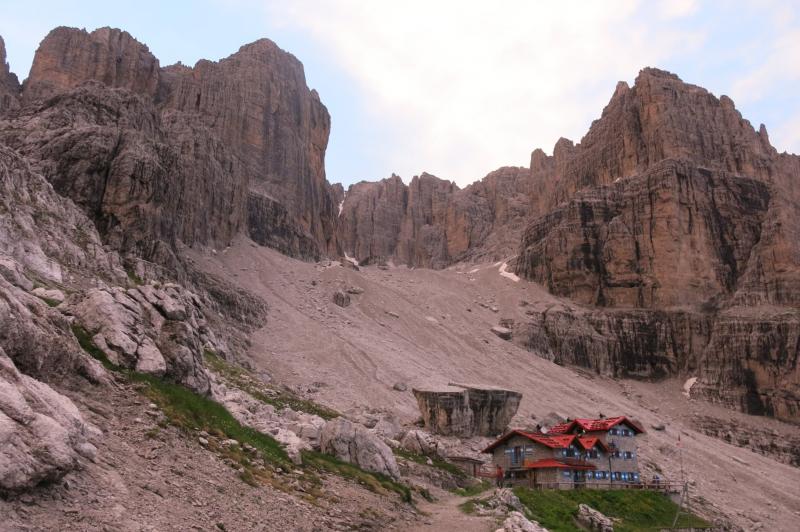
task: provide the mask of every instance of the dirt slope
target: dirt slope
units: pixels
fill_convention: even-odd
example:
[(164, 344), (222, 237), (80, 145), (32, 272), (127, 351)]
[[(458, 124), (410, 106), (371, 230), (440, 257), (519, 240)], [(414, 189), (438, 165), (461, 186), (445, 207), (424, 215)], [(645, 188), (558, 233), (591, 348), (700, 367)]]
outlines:
[[(665, 431), (649, 430), (640, 442), (640, 461), (646, 474), (652, 474), (657, 464), (666, 478), (680, 478), (680, 451), (675, 442), (681, 433), (684, 466), (698, 510), (710, 517), (723, 515), (746, 530), (760, 525), (779, 530), (792, 530), (800, 513), (800, 473), (798, 469), (698, 433), (690, 422), (696, 412), (796, 437), (800, 429), (775, 421), (734, 413), (682, 396), (682, 379), (655, 384), (632, 381), (617, 381), (556, 365), (493, 335), (489, 330), (501, 318), (522, 318), (525, 309), (571, 304), (547, 294), (539, 285), (499, 275), (501, 264), (440, 271), (368, 267), (357, 271), (334, 264), (310, 264), (293, 260), (242, 238), (229, 248), (213, 256), (196, 254), (191, 257), (200, 268), (229, 278), (269, 302), (270, 320), (252, 336), (252, 346), (246, 358), (258, 369), (324, 403), (356, 416), (372, 410), (395, 414), (408, 423), (419, 417), (410, 388), (463, 382), (503, 386), (524, 393), (517, 424), (535, 424), (530, 415), (540, 417), (553, 410), (573, 417), (620, 413), (636, 417), (647, 427), (664, 423)], [(333, 291), (351, 286), (363, 289), (345, 309), (332, 304)], [(397, 382), (407, 383), (410, 391), (398, 392), (391, 388)]]

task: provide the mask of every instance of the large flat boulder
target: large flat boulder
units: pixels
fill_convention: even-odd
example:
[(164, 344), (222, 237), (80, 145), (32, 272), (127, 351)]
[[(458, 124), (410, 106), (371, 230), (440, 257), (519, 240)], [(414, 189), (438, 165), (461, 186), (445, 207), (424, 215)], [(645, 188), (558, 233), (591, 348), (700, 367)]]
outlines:
[(503, 432), (517, 411), (522, 397), (522, 393), (493, 387), (452, 385), (442, 389), (413, 390), (426, 428), (431, 433), (468, 437), (475, 436), (492, 436)]

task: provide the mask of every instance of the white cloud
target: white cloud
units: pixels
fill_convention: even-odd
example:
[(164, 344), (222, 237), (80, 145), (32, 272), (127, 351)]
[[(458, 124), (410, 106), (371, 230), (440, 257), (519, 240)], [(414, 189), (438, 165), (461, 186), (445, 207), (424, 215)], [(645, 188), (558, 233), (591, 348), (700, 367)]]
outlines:
[(691, 35), (660, 29), (659, 21), (647, 22), (636, 0), (609, 2), (467, 2), (407, 0), (403, 2), (298, 0), (290, 3), (268, 4), (267, 13), (273, 25), (277, 17), (312, 35), (356, 82), (367, 107), (376, 119), (391, 122), (397, 135), (386, 155), (386, 174), (395, 170), (405, 178), (424, 169), (464, 185), (500, 166), (510, 164), (528, 165), (531, 149), (542, 146), (548, 152), (559, 136), (579, 137), (604, 106), (619, 79), (631, 80), (642, 66), (654, 65), (694, 42)]
[(696, 12), (699, 6), (697, 0), (661, 0), (658, 4), (658, 9), (662, 17), (666, 19), (674, 19), (686, 17)]
[(800, 29), (789, 28), (775, 37), (775, 41), (761, 63), (736, 81), (733, 86), (732, 94), (736, 102), (747, 102), (760, 100), (770, 93), (778, 83), (795, 82), (800, 78)]

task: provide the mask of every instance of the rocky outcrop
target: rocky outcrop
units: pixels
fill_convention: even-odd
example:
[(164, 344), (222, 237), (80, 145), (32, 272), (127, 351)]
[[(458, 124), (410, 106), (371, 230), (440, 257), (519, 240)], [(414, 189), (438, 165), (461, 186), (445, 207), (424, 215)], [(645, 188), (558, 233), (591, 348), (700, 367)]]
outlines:
[(494, 436), (503, 432), (517, 411), (522, 396), (520, 393), (502, 389), (456, 385), (451, 385), (447, 389), (437, 390), (413, 390), (426, 428), (430, 433), (468, 437), (475, 436)]
[(331, 121), (316, 92), (307, 89), (301, 63), (268, 40), (258, 40), (219, 62), (201, 61), (193, 68), (178, 65), (162, 68), (146, 47), (121, 30), (104, 28), (91, 32), (69, 28), (56, 28), (42, 41), (23, 91), (24, 111), (10, 123), (0, 122), (0, 140), (24, 154), (60, 193), (73, 199), (95, 220), (105, 241), (124, 252), (174, 267), (177, 242), (191, 246), (226, 247), (237, 233), (247, 232), (255, 241), (307, 260), (328, 254), (338, 256), (336, 202), (342, 192), (325, 181), (324, 156)]
[(362, 264), (391, 261), (412, 266), (443, 268), (459, 260), (500, 259), (514, 253), (530, 209), (532, 188), (528, 169), (508, 167), (493, 172), (480, 181), (462, 190), (453, 183), (425, 173), (412, 179), (407, 187), (397, 175), (378, 182), (362, 182), (351, 186), (345, 197), (340, 218), (340, 238), (343, 248)]
[(0, 493), (16, 492), (32, 488), (43, 482), (53, 482), (80, 465), (81, 460), (94, 460), (97, 448), (88, 440), (92, 436), (96, 436), (98, 431), (86, 423), (78, 410), (71, 400), (53, 390), (50, 386), (19, 372), (11, 359), (0, 346), (0, 440), (2, 447), (0, 454)]
[(548, 530), (537, 523), (537, 522), (528, 520), (520, 511), (512, 511), (502, 523), (502, 527), (496, 530), (495, 532), (548, 532)]
[(17, 76), (10, 71), (10, 67), (6, 60), (6, 53), (5, 44), (1, 36), (0, 39), (0, 117), (4, 112), (18, 108), (21, 89)]
[(522, 240), (516, 274), (546, 286), (551, 293), (595, 306), (662, 308), (681, 305), (710, 306), (735, 292), (738, 281), (761, 235), (761, 228), (771, 197), (767, 185), (761, 181), (693, 167), (685, 162), (665, 160), (638, 176), (632, 176), (607, 186), (593, 188), (577, 193), (573, 199), (537, 220), (528, 227)]
[(603, 514), (585, 504), (579, 504), (576, 519), (582, 526), (591, 531), (604, 532), (613, 532), (613, 521)]
[(320, 442), (321, 451), (344, 461), (355, 464), (365, 470), (380, 473), (397, 479), (401, 476), (392, 450), (378, 437), (362, 426), (351, 422), (341, 417), (338, 417), (327, 422), (321, 431)]
[(800, 468), (800, 436), (790, 429), (791, 425), (778, 426), (780, 430), (765, 428), (756, 424), (744, 423), (740, 420), (728, 420), (698, 414), (692, 417), (692, 424), (698, 431), (736, 446), (749, 449), (756, 453), (769, 457), (777, 461)]
[(91, 337), (92, 341), (113, 364), (145, 373), (167, 377), (205, 395), (210, 389), (209, 378), (203, 366), (203, 353), (205, 349), (217, 353), (226, 353), (226, 348), (214, 336), (207, 325), (197, 296), (174, 284), (168, 284), (162, 287), (147, 284), (132, 288), (92, 289), (76, 301), (68, 305), (66, 311), (75, 315), (77, 321)]
[(335, 255), (338, 250), (335, 231), (338, 203), (325, 178), (324, 159), (330, 128), (330, 118), (317, 93), (307, 88), (302, 64), (266, 38), (244, 46), (231, 56), (218, 62), (201, 60), (192, 68), (175, 65), (162, 70), (158, 99), (160, 107), (198, 115), (200, 119), (223, 143), (234, 151), (242, 162), (244, 171), (249, 177), (249, 202), (254, 203), (253, 196), (271, 198), (285, 208), (289, 218), (300, 232), (317, 244), (317, 253)]
[(66, 92), (90, 80), (97, 80), (109, 87), (127, 89), (132, 92), (148, 96), (155, 95), (159, 77), (159, 62), (144, 44), (138, 42), (127, 32), (106, 27), (98, 29), (90, 33), (66, 27), (58, 27), (51, 31), (41, 43), (35, 55), (29, 76), (25, 83), (23, 94), (24, 101), (29, 102), (49, 97)]

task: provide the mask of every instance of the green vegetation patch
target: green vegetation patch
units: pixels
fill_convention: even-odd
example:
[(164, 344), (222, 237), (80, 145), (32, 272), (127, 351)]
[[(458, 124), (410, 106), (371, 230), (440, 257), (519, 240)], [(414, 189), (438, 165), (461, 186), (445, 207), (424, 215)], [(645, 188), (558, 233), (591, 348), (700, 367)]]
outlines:
[(400, 495), (404, 502), (411, 503), (412, 499), (411, 489), (406, 485), (387, 476), (380, 474), (366, 471), (352, 464), (323, 453), (312, 451), (302, 451), (303, 464), (319, 471), (331, 473), (356, 482), (375, 492), (394, 492)]
[[(442, 470), (462, 480), (468, 476), (466, 474), (462, 469), (451, 463), (437, 456), (430, 457), (412, 452), (401, 448), (393, 449), (395, 455), (413, 462)], [(431, 464), (427, 464), (430, 458)]]
[[(129, 370), (113, 364), (93, 342), (90, 333), (76, 323), (71, 328), (81, 347), (90, 355), (101, 362), (107, 369), (141, 385), (141, 392), (161, 409), (169, 423), (191, 434), (203, 431), (209, 433), (207, 448), (217, 453), (238, 469), (240, 478), (245, 482), (254, 486), (269, 484), (279, 489), (288, 490), (288, 485), (273, 473), (279, 469), (289, 471), (295, 468), (285, 451), (277, 441), (270, 436), (240, 424), (224, 406), (181, 385), (153, 376)], [(322, 495), (320, 489), (321, 481), (315, 473), (330, 473), (356, 482), (377, 493), (398, 493), (404, 502), (412, 503), (411, 488), (386, 476), (366, 471), (354, 465), (319, 452), (303, 451), (303, 488), (306, 492), (305, 497), (312, 503)], [(206, 360), (218, 361), (216, 369), (223, 366), (227, 371), (247, 373), (207, 353)], [(145, 434), (147, 438), (155, 438), (159, 434), (155, 428)], [(334, 417), (331, 409), (313, 411), (326, 413), (327, 417)], [(237, 440), (237, 445), (225, 445), (223, 440)], [(307, 401), (317, 409), (325, 408)], [(282, 404), (297, 409), (291, 403)]]
[(277, 409), (288, 407), (293, 410), (320, 416), (326, 420), (341, 416), (339, 412), (309, 400), (303, 399), (286, 390), (264, 383), (245, 369), (227, 362), (211, 351), (207, 350), (203, 353), (205, 361), (209, 368), (222, 377), (232, 385), (246, 392), (259, 401), (273, 406)]
[(454, 491), (455, 494), (466, 497), (473, 497), (482, 493), (493, 487), (493, 485), (490, 481), (482, 480), (479, 482), (463, 488), (456, 488)]
[(88, 354), (100, 362), (109, 371), (120, 371), (124, 369), (111, 362), (103, 351), (94, 344), (91, 334), (83, 327), (78, 324), (74, 324), (70, 327), (73, 333), (82, 349)]
[(470, 515), (475, 514), (477, 508), (477, 504), (475, 499), (470, 499), (459, 505), (459, 509), (464, 513)]
[[(513, 490), (529, 512), (529, 516), (553, 532), (565, 532), (580, 531), (574, 519), (578, 512), (578, 505), (582, 503), (616, 520), (614, 528), (618, 532), (653, 530), (670, 527), (679, 507), (662, 493), (640, 490), (596, 490), (592, 489), (572, 490), (534, 490), (519, 487)], [(682, 513), (676, 525), (679, 528), (711, 528), (709, 523), (694, 515)]]

